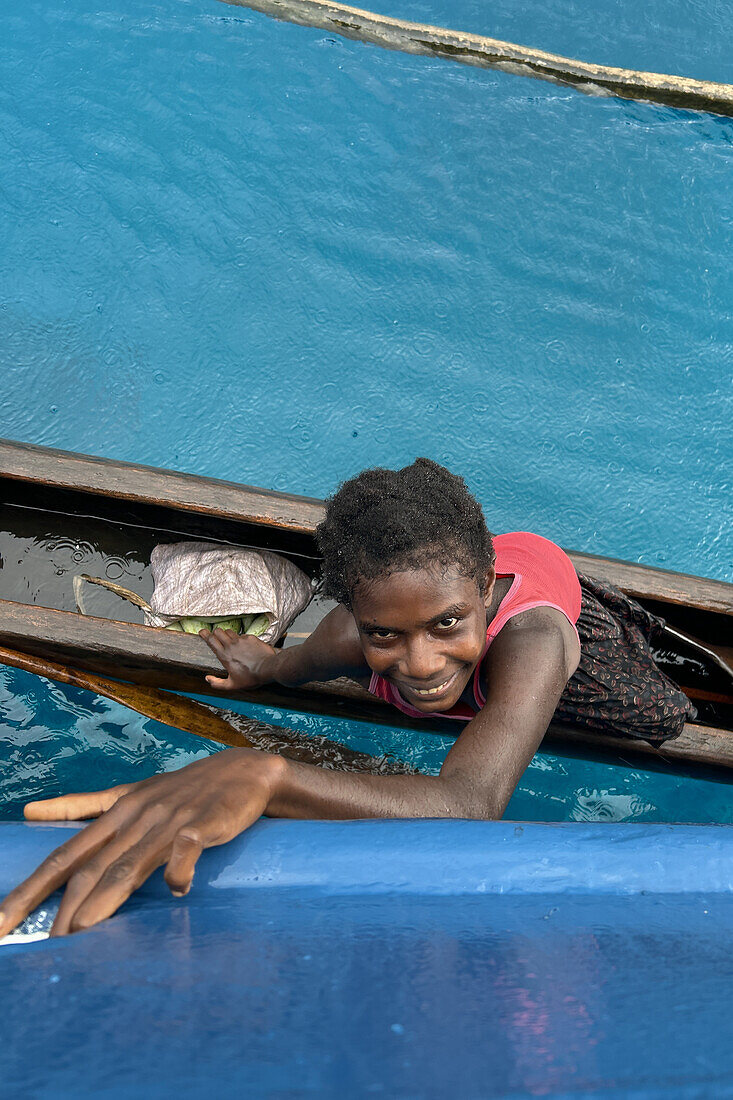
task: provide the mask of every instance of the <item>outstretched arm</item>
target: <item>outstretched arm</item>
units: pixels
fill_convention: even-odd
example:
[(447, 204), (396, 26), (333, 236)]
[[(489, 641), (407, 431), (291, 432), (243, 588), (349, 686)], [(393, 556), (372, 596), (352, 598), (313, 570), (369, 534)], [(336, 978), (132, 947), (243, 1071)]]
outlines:
[(52, 891), (67, 884), (53, 930), (56, 935), (89, 927), (113, 913), (158, 866), (167, 865), (165, 878), (173, 893), (179, 896), (190, 889), (197, 860), (203, 848), (227, 842), (263, 815), (300, 818), (429, 817), (499, 818), (516, 784), (540, 742), (574, 664), (570, 642), (561, 622), (536, 610), (507, 624), (492, 646), (487, 667), (489, 693), (485, 708), (468, 724), (449, 753), (439, 775), (377, 776), (330, 772), (253, 750), (230, 749), (181, 769), (133, 785), (87, 795), (71, 795), (25, 807), (30, 820), (71, 820), (102, 815), (51, 855), (31, 877), (7, 897), (1, 908), (0, 935), (7, 933)]
[(270, 816), (305, 818), (353, 818), (368, 817), (433, 818), (442, 817), (500, 819), (518, 782), (542, 740), (567, 682), (577, 666), (579, 651), (574, 632), (560, 612), (542, 608), (510, 620), (490, 648), (486, 662), (488, 692), (485, 707), (464, 728), (445, 759), (439, 775), (375, 776), (329, 772), (289, 761), (274, 787), (267, 811)]

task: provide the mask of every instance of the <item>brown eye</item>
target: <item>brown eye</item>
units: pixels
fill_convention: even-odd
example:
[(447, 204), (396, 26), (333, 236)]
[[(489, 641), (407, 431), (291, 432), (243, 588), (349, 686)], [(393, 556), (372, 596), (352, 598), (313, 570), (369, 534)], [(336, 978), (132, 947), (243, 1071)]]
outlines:
[(444, 629), (450, 629), (454, 627), (459, 621), (457, 617), (453, 616), (448, 616), (439, 622), (439, 626)]

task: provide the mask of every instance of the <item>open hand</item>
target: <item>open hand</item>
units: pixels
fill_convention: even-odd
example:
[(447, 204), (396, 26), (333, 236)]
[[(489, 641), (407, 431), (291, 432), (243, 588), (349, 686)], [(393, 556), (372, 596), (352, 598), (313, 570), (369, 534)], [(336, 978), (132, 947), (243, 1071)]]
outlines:
[(246, 829), (265, 812), (283, 761), (279, 757), (249, 749), (229, 749), (170, 773), (88, 794), (73, 794), (26, 805), (25, 817), (34, 821), (97, 819), (49, 855), (39, 868), (0, 904), (0, 936), (8, 933), (51, 893), (66, 884), (66, 889), (50, 935), (60, 935), (88, 928), (114, 913), (155, 870), (166, 863), (165, 880), (174, 896), (182, 896), (190, 889), (197, 860), (204, 848), (225, 843)]
[(212, 631), (202, 630), (200, 634), (215, 654), (228, 673), (227, 677), (206, 676), (207, 683), (213, 688), (226, 691), (255, 689), (272, 680), (272, 660), (278, 656), (276, 649), (252, 635), (238, 635), (235, 631), (217, 628)]

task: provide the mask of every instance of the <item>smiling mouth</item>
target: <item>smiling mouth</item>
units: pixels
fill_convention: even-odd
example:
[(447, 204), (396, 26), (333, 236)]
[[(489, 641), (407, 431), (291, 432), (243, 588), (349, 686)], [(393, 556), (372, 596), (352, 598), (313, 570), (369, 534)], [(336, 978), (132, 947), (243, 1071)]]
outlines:
[(414, 697), (424, 700), (431, 700), (439, 698), (446, 694), (453, 684), (459, 672), (455, 672), (450, 677), (440, 684), (432, 688), (426, 689), (421, 689), (403, 684), (402, 689), (406, 691)]

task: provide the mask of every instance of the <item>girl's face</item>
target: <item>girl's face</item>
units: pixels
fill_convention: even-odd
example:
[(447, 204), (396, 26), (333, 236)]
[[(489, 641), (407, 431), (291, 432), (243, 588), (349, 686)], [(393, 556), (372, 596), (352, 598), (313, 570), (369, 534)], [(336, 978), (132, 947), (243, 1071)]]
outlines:
[(481, 593), (476, 581), (457, 572), (426, 568), (393, 573), (358, 587), (352, 595), (352, 610), (359, 630), (365, 658), (371, 669), (391, 682), (410, 705), (425, 713), (447, 711), (457, 703), (482, 656), (486, 642), (487, 608), (491, 602), (495, 580), (494, 570), (487, 576), (486, 589)]

